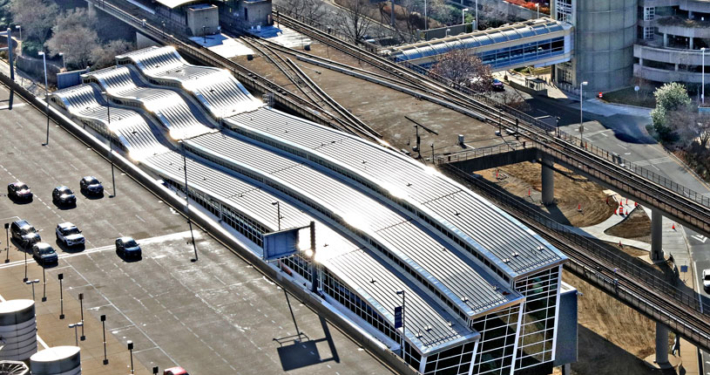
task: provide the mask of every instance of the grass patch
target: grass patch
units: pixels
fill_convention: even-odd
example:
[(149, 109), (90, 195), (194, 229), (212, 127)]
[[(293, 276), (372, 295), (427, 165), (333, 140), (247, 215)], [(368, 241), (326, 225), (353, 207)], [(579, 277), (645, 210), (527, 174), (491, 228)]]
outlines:
[(603, 101), (611, 103), (631, 105), (650, 108), (656, 108), (656, 100), (652, 90), (641, 89), (638, 93), (634, 91), (634, 87), (630, 87), (607, 93), (603, 92)]

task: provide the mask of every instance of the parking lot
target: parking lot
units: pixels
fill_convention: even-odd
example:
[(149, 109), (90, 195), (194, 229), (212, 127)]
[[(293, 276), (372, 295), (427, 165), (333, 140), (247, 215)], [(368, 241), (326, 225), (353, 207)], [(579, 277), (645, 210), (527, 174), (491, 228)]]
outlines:
[[(136, 373), (147, 374), (154, 365), (163, 368), (180, 365), (193, 374), (260, 374), (289, 372), (315, 374), (390, 373), (377, 360), (291, 296), (290, 308), (283, 290), (205, 233), (195, 232), (200, 261), (190, 262), (194, 255), (187, 224), (183, 217), (120, 171), (116, 171), (116, 196), (112, 198), (111, 167), (105, 160), (56, 125), (51, 124), (49, 145), (45, 145), (46, 119), (42, 113), (16, 99), (13, 111), (6, 110), (8, 93), (3, 86), (0, 91), (0, 182), (3, 190), (0, 199), (0, 222), (8, 223), (19, 218), (26, 219), (39, 230), (43, 241), (51, 244), (59, 255), (58, 265), (46, 267), (47, 302), (41, 302), (40, 297), (44, 292), (42, 283), (36, 285), (39, 335), (48, 346), (75, 345), (74, 330), (66, 328), (79, 314), (78, 294), (84, 297), (86, 340), (80, 342), (85, 373), (126, 373), (129, 356), (124, 344), (131, 339), (135, 344)], [(6, 299), (32, 297), (31, 287), (21, 282), (25, 271), (23, 251), (10, 243), (9, 263), (1, 263), (6, 256), (4, 236), (0, 236), (0, 295)], [(54, 241), (56, 224), (68, 221), (77, 225), (86, 237), (85, 249), (69, 249)], [(142, 260), (126, 260), (115, 253), (114, 240), (122, 235), (137, 239), (143, 250)], [(5, 196), (7, 184), (18, 180), (26, 182), (35, 194), (32, 203), (14, 202)], [(64, 208), (53, 204), (51, 190), (58, 185), (68, 185), (78, 197), (76, 207)], [(90, 198), (79, 192), (79, 180), (86, 175), (96, 176), (105, 185), (104, 197)], [(107, 315), (106, 326), (110, 334), (109, 351), (110, 365), (102, 367), (103, 352), (99, 316)], [(64, 305), (67, 318), (59, 321), (59, 285), (56, 276), (64, 274)], [(29, 279), (42, 278), (42, 268), (33, 262), (29, 254)], [(298, 343), (296, 325), (302, 334)]]

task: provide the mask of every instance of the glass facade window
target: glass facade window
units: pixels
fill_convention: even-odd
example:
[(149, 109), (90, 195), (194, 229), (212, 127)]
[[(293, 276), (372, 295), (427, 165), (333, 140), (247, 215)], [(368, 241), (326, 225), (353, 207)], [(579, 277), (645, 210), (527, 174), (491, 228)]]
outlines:
[(643, 20), (648, 21), (654, 20), (655, 18), (655, 14), (656, 8), (654, 7), (644, 7), (643, 16)]
[(520, 310), (520, 306), (516, 305), (504, 310), (492, 313), (480, 318), (474, 320), (471, 324), (472, 328), (478, 331), (481, 335), (472, 371), (473, 375), (487, 374), (492, 375), (497, 375), (510, 374), (514, 359), (515, 353), (516, 335), (518, 328)]
[(646, 40), (654, 40), (655, 38), (655, 28), (653, 27), (643, 27), (643, 39)]
[(455, 347), (433, 355), (427, 356), (424, 372), (425, 375), (441, 375), (445, 374), (458, 375), (463, 375), (468, 374), (471, 367), (471, 362), (473, 358), (473, 352), (475, 348), (475, 342), (471, 342), (464, 345)]
[(516, 281), (515, 289), (526, 297), (524, 312), (522, 317), (518, 351), (516, 362), (516, 369), (534, 366), (554, 359), (553, 351), (558, 290), (560, 274), (558, 266)]
[(574, 24), (573, 5), (573, 0), (555, 0), (555, 19), (561, 21), (562, 21)]
[(535, 61), (541, 58), (564, 54), (564, 38), (560, 37), (553, 39), (523, 44), (516, 46), (503, 48), (491, 51), (484, 52), (478, 55), (484, 63), (493, 67), (500, 67), (509, 65)]

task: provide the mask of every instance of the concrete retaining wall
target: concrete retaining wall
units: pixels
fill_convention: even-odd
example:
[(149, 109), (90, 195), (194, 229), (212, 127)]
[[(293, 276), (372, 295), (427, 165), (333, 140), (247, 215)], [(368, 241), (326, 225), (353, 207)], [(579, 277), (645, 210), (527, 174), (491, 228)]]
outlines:
[(451, 164), (460, 169), (468, 172), (472, 172), (509, 165), (521, 163), (521, 162), (534, 161), (538, 159), (538, 150), (534, 148), (525, 149), (490, 155), (487, 155)]
[[(397, 373), (407, 375), (419, 374), (403, 361), (394, 353), (369, 337), (367, 333), (352, 324), (341, 315), (334, 311), (319, 297), (288, 281), (284, 282), (282, 273), (265, 265), (262, 260), (244, 247), (242, 243), (219, 224), (211, 219), (198, 209), (190, 205), (187, 213), (192, 221), (229, 249), (305, 304), (315, 312), (334, 324), (340, 330), (371, 353)], [(115, 165), (133, 179), (166, 203), (175, 208), (181, 215), (185, 215), (185, 203), (183, 199), (167, 188), (157, 182), (154, 178), (120, 155), (114, 152), (112, 156)], [(55, 108), (50, 106), (50, 116), (58, 124), (82, 142), (96, 151), (102, 157), (109, 153), (108, 146), (68, 118)], [(35, 97), (4, 75), (0, 73), (0, 80), (37, 108), (45, 108), (45, 102)]]

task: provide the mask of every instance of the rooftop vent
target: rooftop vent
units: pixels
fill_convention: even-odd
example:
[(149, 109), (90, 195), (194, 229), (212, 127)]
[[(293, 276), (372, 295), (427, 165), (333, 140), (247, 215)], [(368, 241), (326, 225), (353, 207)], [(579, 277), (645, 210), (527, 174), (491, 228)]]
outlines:
[(512, 257), (518, 257), (520, 254), (518, 252), (514, 252), (510, 255), (512, 255)]

